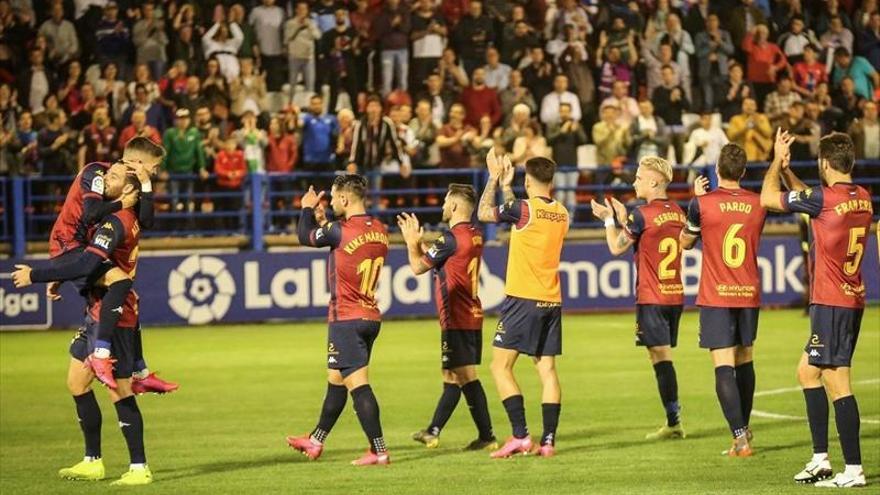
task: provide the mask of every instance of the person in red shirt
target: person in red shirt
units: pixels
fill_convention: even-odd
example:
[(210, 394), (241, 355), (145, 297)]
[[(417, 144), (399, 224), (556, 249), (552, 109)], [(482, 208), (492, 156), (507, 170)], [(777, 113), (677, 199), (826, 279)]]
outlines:
[[(866, 480), (862, 467), (859, 435), (860, 413), (851, 387), (851, 363), (860, 330), (865, 303), (865, 288), (861, 268), (873, 215), (871, 193), (853, 183), (852, 175), (855, 159), (854, 147), (850, 137), (842, 133), (831, 133), (819, 141), (818, 167), (823, 186), (811, 188), (797, 178), (789, 165), (792, 136), (784, 131), (777, 132), (776, 157), (765, 175), (761, 197), (762, 205), (773, 211), (802, 213), (810, 216), (811, 244), (810, 248), (812, 281), (809, 308), (811, 333), (798, 364), (798, 378), (804, 394), (813, 444), (813, 456), (804, 469), (794, 477), (795, 481), (827, 487), (844, 487), (865, 486)], [(829, 480), (833, 472), (828, 456), (828, 434), (829, 412), (827, 386), (833, 402), (839, 439), (846, 466), (844, 472)], [(781, 192), (780, 179), (788, 186), (789, 192)]]
[(224, 148), (217, 154), (214, 164), (214, 169), (218, 191), (225, 194), (216, 198), (217, 210), (224, 213), (223, 222), (225, 229), (236, 230), (242, 226), (239, 217), (235, 215), (241, 210), (241, 196), (234, 193), (241, 192), (243, 180), (247, 176), (248, 170), (242, 150), (238, 149), (236, 139), (230, 138), (224, 142)]
[(370, 448), (366, 454), (352, 463), (357, 466), (390, 464), (390, 456), (385, 443), (379, 418), (379, 406), (368, 380), (369, 365), (372, 349), (380, 331), (382, 318), (376, 297), (378, 279), (388, 253), (388, 237), (385, 225), (366, 213), (367, 179), (359, 175), (349, 174), (335, 177), (332, 188), (331, 206), (338, 221), (327, 222), (320, 202), (325, 192), (316, 193), (312, 186), (301, 200), (303, 209), (296, 229), (301, 245), (319, 248), (330, 247), (328, 275), (330, 298), (328, 309), (328, 386), (318, 424), (310, 434), (286, 439), (289, 445), (314, 460), (321, 455), (325, 441), (345, 406), (347, 391), (351, 394), (357, 416), (370, 443)]
[(685, 214), (677, 204), (668, 198), (667, 188), (673, 177), (672, 165), (662, 158), (650, 156), (640, 159), (634, 183), (636, 196), (648, 202), (636, 208), (628, 216), (625, 206), (616, 199), (603, 205), (591, 200), (593, 214), (605, 222), (607, 244), (612, 254), (618, 257), (633, 247), (637, 272), (636, 325), (636, 345), (646, 347), (654, 369), (662, 404), (666, 412), (666, 424), (656, 431), (645, 436), (649, 440), (682, 438), (686, 435), (681, 425), (677, 378), (672, 359), (672, 350), (677, 344), (679, 323), (684, 304), (683, 287), (681, 279), (681, 251), (678, 244), (679, 235), (686, 222)]
[(464, 450), (493, 450), (497, 448), (497, 442), (493, 432), (485, 392), (477, 376), (476, 367), (481, 363), (483, 310), (478, 294), (480, 269), (483, 246), (483, 231), (471, 221), (477, 200), (476, 192), (471, 185), (450, 184), (443, 206), (442, 221), (450, 226), (429, 248), (422, 244), (423, 231), (416, 216), (404, 213), (397, 219), (407, 246), (410, 267), (417, 276), (433, 270), (435, 300), (441, 328), (441, 359), (443, 382), (443, 392), (428, 427), (413, 434), (413, 439), (431, 448), (439, 446), (439, 435), (464, 394), (479, 435)]
[(747, 56), (747, 79), (753, 86), (759, 103), (762, 109), (767, 94), (774, 90), (778, 74), (782, 72), (788, 65), (787, 59), (784, 53), (778, 45), (769, 41), (769, 30), (766, 25), (760, 24), (753, 28), (752, 32), (745, 36), (742, 43), (742, 48)]
[(715, 370), (716, 394), (734, 439), (732, 447), (724, 453), (732, 457), (747, 457), (752, 455), (749, 424), (755, 386), (755, 377), (753, 363), (753, 344), (756, 339), (760, 301), (760, 275), (757, 262), (757, 251), (766, 213), (757, 194), (740, 188), (740, 182), (746, 170), (746, 150), (730, 142), (722, 148), (720, 157), (716, 165), (719, 187), (711, 192), (705, 192), (705, 180), (695, 184), (695, 198), (689, 203), (686, 228), (681, 231), (680, 242), (682, 249), (692, 249), (699, 238), (703, 242), (701, 275), (697, 303), (700, 308), (699, 335), (701, 347), (710, 350)]
[(794, 89), (806, 99), (812, 98), (819, 84), (828, 82), (826, 65), (817, 60), (817, 51), (816, 47), (810, 44), (805, 46), (803, 52), (803, 60), (794, 65), (792, 69), (792, 74), (795, 84)]
[(146, 113), (142, 110), (136, 110), (132, 112), (131, 120), (131, 124), (122, 129), (116, 144), (117, 150), (122, 151), (130, 140), (136, 137), (144, 137), (148, 139), (152, 142), (158, 145), (162, 145), (162, 139), (157, 129), (147, 124), (147, 120)]
[(481, 119), (485, 114), (490, 117), (493, 128), (497, 126), (501, 120), (502, 114), (500, 103), (496, 90), (485, 85), (485, 70), (482, 68), (478, 68), (473, 71), (472, 84), (462, 90), (459, 100), (464, 106), (466, 112), (465, 123), (479, 129)]
[(83, 129), (80, 134), (78, 156), (77, 154), (79, 168), (84, 167), (86, 163), (97, 162), (112, 162), (119, 158), (121, 154), (116, 147), (117, 141), (117, 129), (110, 124), (109, 108), (106, 104), (96, 107), (92, 115), (92, 122)]
[[(465, 122), (466, 112), (464, 106), (458, 102), (450, 106), (448, 122), (441, 128), (436, 140), (439, 149), (440, 159), (440, 167), (445, 168), (467, 168), (471, 167), (474, 155), (480, 144), (480, 135), (477, 129)], [(442, 182), (442, 176), (437, 178)]]

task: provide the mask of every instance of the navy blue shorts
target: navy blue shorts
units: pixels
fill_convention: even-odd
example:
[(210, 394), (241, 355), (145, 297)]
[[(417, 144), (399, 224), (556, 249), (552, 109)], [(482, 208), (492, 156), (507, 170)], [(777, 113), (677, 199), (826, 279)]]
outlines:
[(649, 347), (666, 346), (676, 347), (680, 320), (683, 309), (681, 305), (668, 305), (638, 304), (636, 310), (636, 345)]
[(501, 314), (493, 342), (494, 347), (514, 350), (527, 355), (536, 357), (561, 355), (562, 351), (561, 340), (562, 327), (561, 322), (561, 303), (546, 302), (524, 299), (511, 296), (507, 296), (501, 306)]
[[(136, 329), (124, 328), (116, 328), (112, 334), (111, 343), (113, 360), (115, 359), (113, 376), (120, 379), (130, 378), (135, 370), (135, 349)], [(80, 328), (70, 345), (69, 352), (71, 356), (80, 361), (84, 361), (94, 352), (98, 331), (98, 323), (89, 316), (86, 316), (84, 326)]]
[(857, 342), (864, 309), (840, 307), (812, 304), (809, 309), (811, 325), (811, 336), (804, 349), (808, 356), (808, 364), (819, 367), (850, 367)]
[(481, 364), (482, 344), (482, 330), (443, 330), (441, 334), (441, 360), (443, 369), (452, 369), (464, 366)]
[(715, 349), (739, 346), (748, 347), (752, 346), (757, 337), (759, 308), (734, 308), (700, 307), (699, 329), (700, 348)]
[(328, 354), (327, 365), (329, 369), (339, 370), (344, 378), (358, 370), (369, 365), (373, 345), (380, 331), (381, 322), (365, 320), (351, 320), (345, 321), (333, 322), (329, 324), (328, 339)]

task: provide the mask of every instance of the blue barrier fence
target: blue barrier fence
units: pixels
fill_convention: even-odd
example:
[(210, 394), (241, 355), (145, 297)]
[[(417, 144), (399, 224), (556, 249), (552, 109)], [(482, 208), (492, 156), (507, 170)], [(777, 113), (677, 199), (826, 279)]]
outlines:
[[(252, 250), (264, 250), (264, 235), (290, 233), (299, 215), (298, 200), (310, 183), (327, 190), (337, 172), (323, 172), (295, 172), (288, 174), (253, 174), (247, 177), (241, 187), (233, 189), (220, 188), (213, 176), (203, 180), (195, 175), (175, 175), (154, 185), (156, 200), (156, 225), (142, 235), (155, 237), (166, 236), (195, 237), (241, 235), (249, 237)], [(439, 223), (446, 186), (453, 182), (470, 184), (481, 192), (489, 176), (484, 169), (417, 169), (405, 180), (398, 174), (374, 172), (367, 174), (370, 182), (370, 212), (387, 223), (393, 231), (396, 227), (394, 217), (404, 211), (416, 213), (428, 225)], [(0, 242), (11, 242), (13, 254), (18, 257), (25, 254), (27, 241), (46, 240), (72, 180), (66, 176), (47, 177), (0, 178), (0, 197), (3, 207), (0, 217)], [(584, 169), (560, 166), (555, 194), (572, 210), (573, 228), (590, 228), (601, 225), (592, 217), (589, 199), (613, 195), (627, 202), (635, 199), (630, 181), (636, 165), (629, 164), (621, 168), (603, 167)], [(689, 178), (704, 173), (715, 183), (714, 171), (710, 168), (675, 167), (675, 179), (669, 188), (670, 196), (685, 207), (691, 196)], [(880, 161), (858, 161), (855, 172), (856, 182), (872, 190), (876, 219), (880, 217)], [(741, 185), (749, 189), (760, 190), (762, 173), (767, 163), (752, 163)], [(819, 185), (815, 161), (791, 163), (808, 185)], [(767, 219), (771, 222), (790, 222), (792, 215), (774, 215)], [(490, 240), (498, 233), (494, 226), (488, 226), (486, 234)], [(520, 186), (514, 189), (520, 197), (525, 193)], [(514, 184), (523, 184), (519, 176)]]

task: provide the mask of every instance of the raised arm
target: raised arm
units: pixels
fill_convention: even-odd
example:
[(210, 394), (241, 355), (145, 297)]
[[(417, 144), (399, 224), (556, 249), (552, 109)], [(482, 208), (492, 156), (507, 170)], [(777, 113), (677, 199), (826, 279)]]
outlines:
[(500, 164), (494, 148), (491, 148), (487, 154), (486, 161), (489, 178), (482, 194), (478, 208), (478, 218), (481, 222), (494, 223), (497, 221), (495, 214), (497, 185), (502, 171), (502, 165)]
[(790, 146), (795, 137), (779, 127), (777, 130), (774, 148), (774, 158), (770, 165), (769, 169), (765, 175), (761, 191), (761, 205), (769, 210), (781, 212), (786, 210), (785, 209), (781, 199), (781, 171), (783, 167), (783, 163), (790, 161)]
[(424, 229), (420, 225), (416, 216), (405, 212), (397, 217), (398, 224), (407, 247), (407, 251), (409, 264), (412, 270), (415, 275), (420, 275), (431, 270), (431, 266), (426, 263), (424, 259), (425, 254), (422, 248), (422, 238), (424, 234)]
[[(634, 244), (634, 240), (620, 227), (615, 219), (615, 208), (610, 204), (606, 198), (603, 205), (591, 199), (591, 204), (593, 215), (604, 221), (607, 245), (612, 255), (619, 256), (626, 252)], [(620, 204), (621, 208), (624, 205)], [(616, 199), (614, 201), (618, 203)]]

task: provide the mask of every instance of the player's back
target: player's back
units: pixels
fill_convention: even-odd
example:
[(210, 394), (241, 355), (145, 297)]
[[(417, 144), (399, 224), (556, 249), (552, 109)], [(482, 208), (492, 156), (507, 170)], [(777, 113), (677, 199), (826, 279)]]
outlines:
[(702, 270), (697, 305), (728, 308), (760, 306), (760, 275), (757, 264), (757, 251), (767, 211), (760, 205), (760, 195), (743, 189), (718, 188), (698, 198), (702, 243)]
[(49, 255), (53, 258), (77, 248), (86, 246), (88, 242), (88, 227), (83, 220), (84, 206), (85, 199), (90, 198), (103, 200), (104, 184), (104, 175), (111, 164), (100, 162), (93, 162), (86, 165), (77, 175), (71, 185), (60, 212), (52, 228), (49, 241)]
[(853, 184), (838, 183), (832, 186), (821, 188), (822, 202), (821, 210), (811, 221), (812, 240), (811, 247), (811, 258), (813, 279), (811, 290), (811, 303), (816, 304), (856, 308), (865, 307), (865, 287), (862, 279), (861, 268), (873, 215), (870, 193), (863, 188)]
[(637, 304), (678, 305), (683, 304), (683, 286), (681, 280), (681, 250), (679, 244), (679, 235), (686, 222), (685, 213), (675, 202), (667, 199), (658, 199), (639, 207), (631, 214), (628, 226), (629, 235), (635, 240), (634, 246), (637, 271)]
[(483, 316), (481, 304), (478, 294), (480, 266), (483, 249), (483, 232), (474, 224), (465, 222), (457, 224), (444, 234), (426, 255), (429, 260), (443, 258), (441, 262), (434, 266), (435, 298), (440, 319), (441, 328), (459, 330), (481, 329)]
[(379, 277), (388, 252), (387, 227), (381, 222), (367, 214), (354, 216), (339, 222), (340, 234), (338, 246), (332, 250), (330, 259), (332, 264), (328, 269), (331, 298), (329, 309), (329, 322), (362, 319), (380, 321), (381, 317), (375, 295)]
[(557, 201), (541, 197), (536, 197), (511, 203), (514, 208), (520, 208), (519, 221), (511, 228), (505, 292), (510, 296), (538, 301), (555, 302), (562, 302), (559, 274), (559, 266), (563, 242), (569, 228), (569, 215), (565, 207)]

